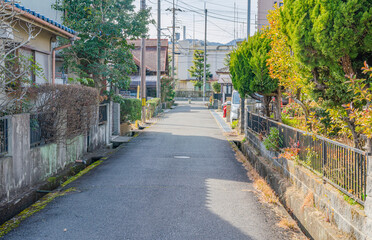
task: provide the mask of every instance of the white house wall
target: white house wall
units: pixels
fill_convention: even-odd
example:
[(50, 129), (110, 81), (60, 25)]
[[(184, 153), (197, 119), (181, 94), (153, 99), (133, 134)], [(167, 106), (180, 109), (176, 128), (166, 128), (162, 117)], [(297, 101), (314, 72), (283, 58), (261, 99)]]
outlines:
[[(178, 49), (175, 51), (181, 53), (175, 57), (176, 78), (180, 80), (192, 79), (188, 70), (193, 64), (193, 58), (194, 50), (192, 44), (185, 41), (180, 41), (176, 47)], [(218, 77), (216, 73), (217, 70), (225, 67), (225, 59), (227, 54), (232, 51), (231, 47), (221, 46), (219, 50), (217, 46), (208, 46), (207, 53), (207, 63), (211, 65), (209, 69), (214, 79), (217, 79)], [(197, 46), (196, 49), (200, 50), (204, 50), (203, 46)]]

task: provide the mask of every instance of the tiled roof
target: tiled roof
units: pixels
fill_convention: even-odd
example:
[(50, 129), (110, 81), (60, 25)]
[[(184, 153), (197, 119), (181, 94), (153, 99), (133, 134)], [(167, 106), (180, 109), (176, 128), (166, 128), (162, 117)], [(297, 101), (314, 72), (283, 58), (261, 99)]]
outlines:
[(218, 80), (218, 83), (223, 84), (232, 84), (232, 80), (230, 76), (228, 75), (224, 75), (226, 76), (220, 76)]
[[(71, 34), (77, 34), (77, 32), (61, 24), (34, 11), (21, 5), (17, 3), (14, 4), (15, 7), (40, 19), (57, 27)], [(11, 0), (4, 0), (5, 2), (10, 3), (13, 1)]]
[(229, 67), (223, 67), (225, 68), (218, 69), (216, 72), (217, 74), (220, 73), (230, 73)]
[[(145, 64), (146, 64), (146, 68), (151, 71), (156, 71), (157, 67), (157, 39), (146, 39), (146, 50), (145, 55), (146, 59)], [(167, 71), (167, 67), (168, 47), (168, 40), (166, 39), (161, 39), (161, 72), (163, 72)], [(140, 49), (141, 40), (128, 40), (128, 44), (133, 44), (135, 48), (132, 51), (135, 63), (139, 66), (140, 65), (141, 47)]]

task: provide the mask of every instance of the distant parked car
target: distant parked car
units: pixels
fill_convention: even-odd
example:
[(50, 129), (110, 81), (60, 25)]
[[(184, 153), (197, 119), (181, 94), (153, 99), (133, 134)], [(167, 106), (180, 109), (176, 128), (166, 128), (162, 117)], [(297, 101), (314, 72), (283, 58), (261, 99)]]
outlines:
[(240, 96), (238, 92), (239, 91), (234, 90), (232, 94), (231, 104), (231, 108), (230, 121), (231, 123), (233, 120), (237, 120), (239, 116), (240, 102)]

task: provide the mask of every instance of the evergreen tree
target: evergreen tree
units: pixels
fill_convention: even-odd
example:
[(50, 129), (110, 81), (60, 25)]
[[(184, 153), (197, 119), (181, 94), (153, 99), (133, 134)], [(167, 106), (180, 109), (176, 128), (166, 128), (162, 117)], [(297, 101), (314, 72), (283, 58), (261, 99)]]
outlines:
[(94, 80), (94, 84), (98, 88), (108, 87), (112, 91), (114, 87), (121, 88), (128, 88), (130, 81), (130, 74), (136, 70), (136, 66), (131, 53), (132, 46), (127, 43), (126, 39), (133, 39), (138, 38), (147, 32), (147, 26), (149, 23), (149, 10), (135, 12), (135, 7), (132, 0), (58, 0), (55, 6), (55, 8), (64, 12), (64, 24), (72, 28), (78, 32), (81, 40), (75, 42), (72, 48), (67, 49), (63, 53), (65, 59), (70, 69), (76, 73), (82, 78), (89, 78)]
[[(204, 51), (202, 50), (196, 50), (194, 51), (193, 60), (193, 66), (188, 70), (190, 73), (192, 77), (196, 78), (195, 82), (194, 80), (193, 82), (195, 87), (198, 87), (200, 91), (203, 85), (204, 71)], [(210, 64), (206, 64), (206, 73), (207, 79), (208, 81), (209, 77), (211, 74), (209, 70)]]
[(278, 89), (278, 80), (270, 77), (267, 65), (268, 54), (270, 50), (270, 40), (263, 32), (257, 32), (254, 36), (250, 37), (248, 41), (244, 41), (239, 47), (230, 54), (230, 72), (234, 88), (237, 90), (242, 98), (252, 94), (257, 93), (264, 96), (265, 113), (268, 117), (270, 115), (269, 106), (272, 98), (276, 93)]
[[(314, 99), (322, 104), (333, 117), (342, 119), (348, 126), (354, 138), (355, 146), (360, 147), (360, 135), (357, 130), (355, 119), (350, 117), (350, 111), (344, 105), (352, 102), (355, 95), (354, 91), (350, 91), (350, 86), (344, 83), (349, 81), (348, 76), (354, 76), (358, 78), (363, 78), (361, 67), (364, 61), (372, 62), (372, 35), (371, 31), (372, 25), (372, 2), (368, 0), (330, 0), (326, 1), (322, 0), (286, 0), (281, 15), (281, 29), (288, 39), (288, 43), (299, 63), (305, 66), (306, 70), (312, 73), (312, 78), (309, 80), (313, 87), (311, 92)], [(372, 78), (368, 78), (365, 83), (372, 84)], [(354, 106), (363, 108), (363, 104)]]

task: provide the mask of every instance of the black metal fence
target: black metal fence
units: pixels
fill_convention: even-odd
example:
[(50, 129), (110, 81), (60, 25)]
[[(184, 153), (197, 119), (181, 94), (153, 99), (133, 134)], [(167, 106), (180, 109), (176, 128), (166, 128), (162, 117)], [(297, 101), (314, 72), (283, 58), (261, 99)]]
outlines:
[(44, 145), (52, 142), (56, 140), (54, 138), (55, 136), (56, 127), (55, 124), (55, 120), (54, 120), (56, 116), (55, 113), (39, 113), (35, 114), (31, 114), (30, 117), (30, 147), (35, 147)]
[(100, 105), (99, 108), (99, 124), (103, 124), (107, 122), (108, 116), (108, 112), (107, 110), (108, 106), (106, 105)]
[(42, 135), (41, 119), (40, 114), (31, 114), (30, 117), (30, 146), (33, 147), (39, 146), (45, 144), (45, 140)]
[(367, 168), (368, 160), (366, 152), (362, 151), (317, 135), (311, 134), (274, 121), (265, 117), (249, 112), (247, 112), (247, 125), (249, 129), (258, 134), (265, 136), (270, 133), (270, 128), (278, 128), (281, 141), (281, 148), (297, 148), (299, 159), (303, 164), (324, 177), (324, 179), (344, 193), (363, 205), (366, 197), (366, 186)]
[(8, 145), (9, 147), (8, 140), (9, 140), (8, 135), (8, 119), (6, 118), (1, 118), (0, 121), (0, 154), (2, 155), (7, 153), (8, 151)]

